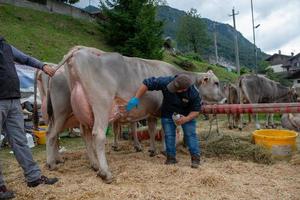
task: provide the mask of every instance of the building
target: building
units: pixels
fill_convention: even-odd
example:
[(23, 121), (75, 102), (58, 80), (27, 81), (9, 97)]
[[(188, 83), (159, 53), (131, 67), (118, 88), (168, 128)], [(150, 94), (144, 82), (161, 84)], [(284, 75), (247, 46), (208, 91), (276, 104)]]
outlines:
[(298, 54), (290, 58), (286, 64), (283, 67), (287, 69), (287, 78), (293, 80), (294, 85), (296, 84), (300, 84), (300, 53), (298, 53)]
[(278, 53), (274, 54), (266, 59), (265, 61), (268, 61), (270, 65), (270, 66), (267, 67), (267, 69), (273, 69), (274, 72), (280, 74), (284, 77), (293, 81), (293, 85), (300, 84), (300, 53), (299, 53), (296, 55), (293, 54), (295, 53), (291, 53), (291, 55), (282, 55), (280, 49)]
[(293, 55), (293, 54), (290, 56), (281, 54), (281, 52), (279, 49), (278, 53), (274, 54), (266, 59), (264, 60), (269, 62), (270, 66), (267, 67), (267, 69), (274, 69), (272, 70), (276, 73), (281, 73), (289, 71), (284, 67), (288, 61)]
[(96, 18), (98, 17), (102, 18), (101, 12), (99, 8), (98, 8), (94, 6), (90, 5), (86, 7), (82, 10), (84, 11), (88, 13), (89, 13), (89, 14), (92, 18)]

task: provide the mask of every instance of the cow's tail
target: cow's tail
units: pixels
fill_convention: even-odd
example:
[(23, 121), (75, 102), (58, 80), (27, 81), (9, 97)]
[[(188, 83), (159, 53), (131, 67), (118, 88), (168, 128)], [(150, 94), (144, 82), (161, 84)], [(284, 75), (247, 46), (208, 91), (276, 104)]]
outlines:
[(56, 71), (61, 67), (72, 57), (75, 52), (83, 48), (86, 48), (82, 46), (76, 46), (72, 48), (68, 53), (68, 54), (65, 55), (63, 59), (56, 67), (55, 71)]
[(48, 88), (47, 95), (47, 112), (49, 121), (53, 121), (54, 116), (53, 115), (53, 109), (50, 93)]
[(38, 108), (37, 101), (37, 81), (39, 72), (37, 71), (35, 72), (34, 85), (34, 98), (33, 113), (33, 121), (34, 129), (37, 130), (38, 130), (39, 120)]
[(238, 94), (239, 103), (242, 104), (243, 102), (243, 76), (242, 76), (238, 78), (238, 86), (237, 87), (239, 88), (238, 92), (237, 96)]

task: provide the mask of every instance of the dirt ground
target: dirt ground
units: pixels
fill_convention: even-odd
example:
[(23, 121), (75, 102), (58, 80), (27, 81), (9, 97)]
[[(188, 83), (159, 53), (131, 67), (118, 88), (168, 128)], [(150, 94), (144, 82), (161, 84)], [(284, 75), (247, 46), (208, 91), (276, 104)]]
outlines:
[[(68, 139), (62, 140), (63, 145), (67, 150), (64, 155), (65, 159), (65, 163), (60, 165), (58, 171), (48, 171), (45, 166), (45, 146), (40, 146), (33, 149), (34, 157), (39, 163), (45, 175), (59, 177), (59, 183), (52, 186), (39, 186), (36, 188), (27, 188), (23, 176), (22, 171), (18, 166), (12, 154), (6, 149), (0, 151), (1, 162), (8, 187), (16, 192), (17, 199), (27, 200), (29, 199), (36, 200), (47, 199), (51, 200), (62, 199), (70, 200), (97, 199), (185, 199), (273, 199), (289, 199), (293, 200), (300, 199), (300, 155), (298, 151), (291, 161), (281, 161), (271, 165), (258, 164), (250, 161), (242, 161), (229, 156), (223, 157), (202, 157), (202, 163), (200, 169), (194, 169), (190, 168), (190, 157), (186, 152), (179, 149), (177, 157), (180, 162), (174, 166), (168, 166), (164, 165), (165, 157), (161, 154), (151, 158), (148, 155), (148, 141), (143, 141), (144, 152), (136, 153), (129, 141), (121, 141), (121, 150), (117, 152), (111, 150), (111, 139), (108, 140), (107, 149), (107, 157), (114, 179), (113, 184), (105, 184), (90, 167), (85, 152), (84, 146), (80, 138)], [(230, 131), (224, 127), (225, 124), (220, 123), (220, 131), (224, 134), (248, 134), (252, 132), (253, 127), (247, 128), (241, 133), (238, 131)], [(208, 129), (208, 121), (199, 123), (199, 133), (202, 134)], [(215, 135), (215, 130), (211, 133)]]

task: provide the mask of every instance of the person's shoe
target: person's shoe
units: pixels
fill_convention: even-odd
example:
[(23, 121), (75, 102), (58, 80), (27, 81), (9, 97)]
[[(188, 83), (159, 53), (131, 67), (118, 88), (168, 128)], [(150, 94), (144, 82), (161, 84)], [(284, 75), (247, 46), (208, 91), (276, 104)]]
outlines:
[(167, 156), (167, 158), (165, 162), (166, 165), (176, 164), (177, 162), (176, 158), (172, 156)]
[(40, 178), (35, 181), (29, 182), (27, 184), (28, 187), (35, 187), (41, 184), (51, 185), (55, 184), (58, 180), (58, 178), (47, 178), (47, 177), (42, 175)]
[(14, 192), (10, 191), (8, 191), (5, 185), (1, 185), (3, 186), (0, 186), (0, 200), (5, 200), (15, 198)]
[(191, 156), (191, 168), (198, 168), (200, 164), (200, 156), (196, 155), (192, 155), (194, 156)]

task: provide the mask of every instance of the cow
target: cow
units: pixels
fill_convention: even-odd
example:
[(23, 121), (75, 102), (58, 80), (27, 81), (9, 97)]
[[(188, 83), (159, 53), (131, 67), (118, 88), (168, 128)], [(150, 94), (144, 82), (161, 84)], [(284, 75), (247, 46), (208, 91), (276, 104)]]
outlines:
[[(227, 103), (230, 104), (238, 104), (240, 103), (239, 99), (238, 90), (237, 92), (237, 87), (235, 84), (231, 83), (226, 83), (223, 88), (224, 94), (227, 100)], [(227, 114), (228, 122), (228, 128), (230, 129), (239, 127), (238, 126), (238, 124), (240, 116), (239, 114)]]
[(64, 65), (66, 75), (71, 93), (71, 105), (74, 114), (86, 131), (92, 133), (88, 136), (92, 141), (99, 165), (98, 175), (107, 183), (112, 183), (112, 175), (109, 169), (105, 153), (105, 144), (106, 140), (105, 133), (108, 123), (118, 120), (121, 122), (133, 122), (153, 116), (158, 118), (163, 96), (159, 91), (147, 92), (141, 99), (140, 106), (129, 112), (125, 111), (126, 102), (133, 96), (144, 79), (154, 76), (170, 76), (182, 73), (188, 74), (199, 90), (204, 100), (217, 102), (224, 99), (219, 87), (219, 81), (212, 71), (205, 73), (193, 73), (180, 70), (167, 63), (161, 61), (122, 56), (120, 53), (105, 53), (99, 54), (83, 48), (78, 50), (69, 52), (58, 67)]
[[(80, 127), (79, 122), (73, 114), (71, 106), (70, 97), (70, 92), (67, 81), (66, 77), (63, 72), (64, 72), (64, 68), (62, 68), (56, 72), (55, 76), (50, 80), (47, 75), (40, 71), (37, 72), (37, 83), (39, 91), (41, 96), (42, 102), (41, 111), (42, 109), (42, 117), (49, 125), (47, 136), (47, 143), (46, 147), (47, 157), (47, 165), (50, 170), (56, 169), (56, 164), (63, 162), (58, 150), (59, 150), (58, 140), (58, 134), (63, 131), (67, 128), (71, 128)], [(83, 137), (86, 143), (86, 147), (88, 148), (89, 158), (91, 162), (91, 167), (96, 170), (98, 169), (98, 163), (94, 161), (91, 148), (90, 140), (87, 138), (89, 135), (83, 133)], [(132, 131), (134, 142), (134, 147), (137, 151), (141, 151), (141, 145), (138, 140), (135, 128)], [(150, 151), (150, 155), (152, 155), (155, 149), (153, 142), (155, 136), (151, 136)], [(115, 129), (114, 132), (115, 138), (113, 146), (114, 150), (118, 148), (116, 138), (119, 130)], [(50, 121), (48, 115), (47, 108), (47, 103), (50, 111)], [(115, 127), (119, 126), (119, 123), (116, 122), (112, 125)], [(132, 127), (136, 127), (136, 123), (131, 123)], [(53, 67), (57, 65), (49, 63), (47, 63)], [(51, 87), (47, 86), (51, 83)], [(150, 120), (150, 127), (152, 125)]]
[[(288, 87), (283, 86), (279, 83), (271, 80), (261, 75), (247, 74), (249, 75), (244, 75), (239, 78), (239, 87), (241, 96), (240, 101), (240, 103), (269, 103), (290, 102), (294, 94), (293, 90)], [(256, 116), (256, 128), (260, 130), (260, 123), (259, 125), (257, 114)], [(240, 127), (238, 128), (242, 129), (242, 120), (240, 120)]]
[(298, 132), (300, 131), (300, 113), (291, 113), (287, 114), (283, 114), (281, 118), (281, 123), (282, 127), (290, 130), (294, 130)]

